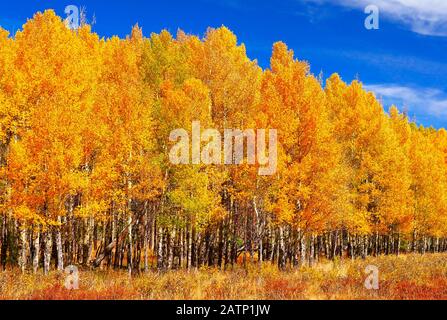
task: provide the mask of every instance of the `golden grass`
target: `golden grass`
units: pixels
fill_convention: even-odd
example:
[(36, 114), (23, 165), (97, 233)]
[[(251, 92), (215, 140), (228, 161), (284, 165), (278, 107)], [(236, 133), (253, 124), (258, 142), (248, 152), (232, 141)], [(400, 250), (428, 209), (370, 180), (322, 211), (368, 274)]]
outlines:
[[(353, 261), (349, 260), (323, 261), (312, 267), (305, 267), (285, 272), (278, 271), (276, 267), (266, 264), (261, 268), (252, 265), (246, 270), (239, 267), (229, 271), (222, 271), (205, 268), (198, 271), (177, 271), (161, 274), (152, 272), (135, 276), (131, 279), (126, 272), (116, 271), (80, 271), (80, 290), (67, 290), (64, 286), (64, 274), (53, 272), (49, 276), (28, 274), (21, 274), (16, 271), (8, 271), (0, 272), (0, 299), (34, 299), (57, 300), (74, 299), (93, 300), (138, 299), (195, 300), (199, 299), (224, 300), (262, 300), (266, 299), (277, 300), (326, 299), (447, 299), (447, 254), (433, 254), (424, 256), (416, 255), (389, 256)], [(366, 265), (376, 265), (379, 269), (379, 290), (368, 290), (363, 286), (366, 278), (365, 269)]]

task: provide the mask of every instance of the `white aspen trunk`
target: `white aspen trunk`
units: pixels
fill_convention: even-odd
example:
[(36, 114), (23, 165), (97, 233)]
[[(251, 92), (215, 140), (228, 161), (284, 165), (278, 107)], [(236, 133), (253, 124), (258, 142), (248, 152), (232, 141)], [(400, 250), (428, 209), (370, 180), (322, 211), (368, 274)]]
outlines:
[[(56, 239), (57, 259), (57, 270), (61, 271), (64, 269), (63, 252), (62, 242), (61, 229), (63, 227), (59, 226), (58, 227), (56, 233)], [(61, 224), (62, 220), (60, 216), (58, 216), (58, 223)]]
[(278, 254), (279, 267), (281, 270), (285, 269), (285, 263), (286, 258), (285, 251), (284, 232), (284, 229), (281, 225), (279, 228), (279, 256)]
[(164, 265), (163, 256), (163, 228), (159, 227), (158, 230), (158, 240), (157, 259), (157, 268), (160, 272), (162, 270)]
[(339, 253), (339, 257), (342, 259), (343, 258), (344, 248), (343, 231), (340, 231), (340, 233), (338, 237), (338, 246), (340, 249)]
[(425, 236), (422, 238), (424, 239), (422, 245), (422, 254), (425, 254), (425, 252), (427, 248), (427, 237)]
[(362, 259), (365, 259), (366, 257), (366, 253), (365, 255), (366, 249), (366, 236), (362, 236), (360, 239), (361, 243), (361, 251)]
[(271, 226), (269, 228), (269, 237), (271, 238), (270, 251), (270, 256), (269, 260), (273, 263), (274, 263), (274, 259), (276, 243), (276, 235), (275, 235), (273, 230)]
[(413, 230), (413, 253), (416, 253), (417, 251), (417, 234), (416, 230)]
[[(133, 275), (132, 274), (133, 266), (133, 242), (132, 225), (133, 221), (132, 210), (132, 200), (131, 196), (132, 182), (130, 178), (130, 173), (126, 173), (127, 180), (128, 196), (128, 215), (129, 213), (128, 220), (128, 242), (127, 263), (129, 276)], [(132, 150), (129, 153), (129, 163), (132, 159), (133, 155)]]
[(127, 261), (128, 271), (129, 275), (132, 275), (133, 263), (133, 243), (132, 224), (132, 214), (133, 213), (129, 212), (128, 221), (127, 220), (128, 226), (128, 244)]
[(330, 259), (330, 233), (328, 232), (325, 236), (325, 250), (326, 258), (329, 259)]
[(173, 266), (173, 257), (174, 251), (173, 253), (174, 242), (176, 234), (176, 231), (174, 227), (170, 234), (169, 234), (168, 253), (168, 267), (167, 265), (168, 270), (172, 270)]
[(184, 258), (184, 229), (182, 230), (180, 230), (179, 249), (179, 261), (178, 266), (181, 270), (183, 264)]
[[(86, 265), (90, 263), (90, 259), (92, 254), (93, 248), (93, 240), (94, 221), (93, 217), (88, 218), (84, 219), (83, 223), (84, 227), (84, 235), (82, 239), (82, 263)], [(105, 232), (104, 231), (103, 236), (105, 236)]]
[(193, 243), (192, 234), (193, 234), (192, 230), (192, 226), (191, 226), (189, 231), (188, 240), (187, 238), (188, 245), (187, 243), (188, 248), (187, 253), (187, 269), (190, 270), (192, 265), (192, 241)]
[(91, 217), (89, 218), (88, 231), (88, 244), (87, 259), (87, 263), (89, 263), (92, 255), (93, 250), (94, 234), (93, 235), (94, 231), (95, 221), (93, 217)]
[(261, 215), (257, 207), (256, 198), (255, 196), (253, 199), (253, 206), (256, 216), (256, 235), (258, 242), (258, 261), (259, 265), (262, 265), (263, 259), (263, 249), (262, 232), (263, 226), (261, 220)]
[(77, 249), (76, 243), (74, 225), (74, 216), (73, 212), (74, 208), (74, 200), (73, 196), (70, 196), (69, 201), (68, 213), (67, 217), (68, 221), (68, 263), (71, 264), (75, 263), (76, 255), (76, 247)]
[(196, 266), (195, 264), (196, 269), (200, 268), (202, 265), (202, 251), (203, 247), (202, 240), (202, 234), (200, 233), (197, 234), (197, 238), (195, 241), (196, 249), (195, 256)]
[(50, 230), (45, 231), (44, 242), (44, 274), (46, 275), (49, 273), (50, 269), (51, 258), (53, 242), (52, 238), (52, 234)]
[(19, 249), (19, 257), (18, 261), (19, 267), (22, 273), (24, 273), (26, 269), (27, 261), (27, 234), (26, 225), (21, 225), (20, 228)]
[(112, 209), (113, 214), (112, 227), (112, 242), (115, 243), (115, 247), (112, 250), (110, 254), (111, 254), (113, 261), (113, 266), (116, 267), (118, 261), (117, 260), (117, 252), (118, 248), (117, 237), (117, 216), (116, 212)]
[(375, 246), (374, 244), (375, 250), (375, 255), (378, 256), (380, 255), (379, 244), (379, 234), (377, 231), (375, 234)]
[(309, 264), (311, 267), (314, 263), (315, 247), (315, 236), (312, 234), (310, 237), (310, 245), (309, 260)]
[(354, 260), (355, 260), (355, 249), (354, 251), (355, 243), (355, 238), (352, 234), (348, 233), (347, 238), (348, 236), (348, 241), (350, 245), (350, 251), (351, 259)]
[(306, 238), (305, 234), (301, 234), (300, 239), (300, 247), (301, 259), (301, 263), (302, 265), (306, 265)]
[(337, 250), (338, 238), (338, 231), (337, 229), (334, 233), (332, 244), (332, 258), (335, 258)]
[(36, 234), (33, 240), (34, 251), (33, 262), (33, 272), (36, 273), (37, 273), (39, 267), (40, 249), (40, 234), (39, 230), (36, 230)]
[(82, 220), (83, 228), (83, 236), (81, 240), (81, 249), (82, 247), (81, 256), (82, 262), (84, 265), (88, 263), (88, 257), (87, 257), (89, 237), (88, 230), (88, 219), (86, 218)]
[(149, 265), (148, 261), (149, 257), (149, 216), (147, 208), (147, 203), (145, 203), (145, 216), (144, 235), (144, 271), (147, 272), (149, 271)]
[[(156, 239), (157, 231), (156, 220), (154, 216), (154, 214), (152, 214), (151, 223), (150, 228), (151, 226), (151, 237), (150, 237), (151, 242), (150, 244), (152, 253), (153, 252), (155, 252), (156, 248)], [(152, 213), (153, 212), (155, 212), (155, 207), (154, 205)]]

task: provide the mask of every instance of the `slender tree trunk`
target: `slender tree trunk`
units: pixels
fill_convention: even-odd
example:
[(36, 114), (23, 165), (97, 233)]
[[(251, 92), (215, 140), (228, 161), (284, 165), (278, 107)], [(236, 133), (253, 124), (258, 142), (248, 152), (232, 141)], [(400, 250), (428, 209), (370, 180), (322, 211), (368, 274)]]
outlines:
[(300, 234), (300, 249), (301, 261), (301, 265), (306, 265), (306, 236), (301, 231)]
[[(57, 270), (61, 271), (64, 269), (63, 252), (62, 241), (61, 228), (63, 227), (59, 226), (58, 226), (56, 230), (56, 240), (57, 260)], [(58, 222), (60, 226), (62, 221), (60, 216), (58, 216)]]
[(286, 255), (284, 237), (284, 228), (285, 227), (281, 226), (279, 228), (279, 252), (278, 263), (280, 270), (284, 270), (286, 266)]
[(40, 251), (40, 233), (38, 229), (35, 231), (35, 235), (33, 241), (34, 252), (33, 253), (33, 272), (36, 273), (37, 273), (39, 267)]
[(196, 254), (195, 258), (196, 262), (196, 267), (200, 268), (203, 264), (203, 248), (202, 233), (199, 232), (197, 236), (197, 240), (194, 242), (197, 244), (195, 252)]
[(262, 236), (263, 231), (263, 227), (262, 216), (261, 218), (262, 213), (260, 211), (257, 206), (256, 197), (253, 200), (253, 207), (255, 212), (256, 218), (256, 235), (258, 251), (258, 262), (261, 267), (263, 260), (263, 234)]
[(423, 236), (422, 245), (422, 254), (424, 255), (426, 252), (427, 240), (426, 236)]
[(75, 257), (76, 246), (74, 242), (75, 242), (74, 221), (73, 213), (74, 207), (74, 198), (73, 196), (69, 196), (67, 202), (67, 218), (66, 216), (68, 230), (67, 231), (68, 235), (67, 262), (70, 265), (74, 264), (75, 260), (74, 261)]
[(143, 247), (144, 253), (144, 271), (147, 272), (149, 271), (149, 265), (148, 261), (149, 257), (149, 231), (150, 233), (149, 226), (149, 215), (147, 206), (147, 202), (145, 203), (144, 222), (145, 220), (144, 229), (144, 249)]
[(217, 264), (219, 269), (221, 269), (222, 265), (224, 250), (224, 241), (225, 241), (223, 232), (224, 227), (224, 223), (222, 222), (221, 222), (218, 229), (218, 254), (217, 252), (218, 257)]
[[(83, 225), (84, 229), (83, 236), (81, 240), (82, 242), (82, 256), (81, 256), (83, 265), (87, 265), (88, 264), (90, 257), (89, 258), (89, 253), (90, 235), (91, 237), (90, 231), (88, 218), (83, 220)], [(102, 241), (103, 245), (105, 245), (104, 241), (103, 243)]]
[(276, 243), (275, 242), (276, 238), (272, 227), (270, 225), (270, 229), (269, 233), (271, 241), (270, 242), (270, 255), (269, 260), (272, 264), (274, 262), (275, 254)]
[(173, 228), (173, 229), (169, 234), (168, 241), (167, 246), (168, 244), (168, 257), (167, 268), (168, 270), (172, 270), (173, 269), (174, 251), (174, 244), (176, 233), (175, 228)]
[(312, 234), (310, 237), (310, 244), (309, 261), (309, 265), (312, 266), (313, 266), (314, 262), (315, 248), (315, 236)]
[(159, 227), (158, 232), (158, 238), (157, 243), (158, 241), (157, 260), (157, 268), (159, 271), (163, 271), (164, 266), (163, 253), (163, 228)]
[(178, 243), (179, 249), (179, 253), (178, 268), (182, 269), (185, 259), (185, 229), (181, 230), (179, 230), (179, 245)]
[(7, 255), (8, 245), (8, 232), (7, 225), (8, 221), (7, 216), (5, 213), (3, 216), (3, 220), (1, 234), (1, 252), (0, 257), (2, 268), (4, 271), (6, 268)]
[(187, 241), (188, 243), (187, 248), (188, 246), (187, 253), (187, 269), (190, 270), (192, 265), (192, 256), (193, 238), (193, 228), (191, 225), (188, 233), (188, 237)]
[(337, 230), (336, 230), (333, 235), (333, 240), (332, 245), (333, 243), (332, 250), (332, 257), (334, 258), (337, 254), (337, 249), (339, 234), (338, 236), (339, 231)]
[(51, 260), (52, 250), (53, 245), (52, 234), (50, 230), (47, 230), (44, 235), (44, 274), (46, 275), (49, 273)]
[(413, 239), (412, 237), (413, 241), (412, 241), (413, 243), (413, 253), (416, 253), (417, 251), (417, 234), (415, 229), (413, 232)]
[(127, 262), (128, 272), (130, 276), (132, 275), (133, 265), (133, 242), (132, 225), (133, 221), (132, 220), (132, 212), (129, 212), (127, 223), (129, 227), (128, 228), (128, 235), (127, 258)]
[(379, 234), (377, 231), (375, 234), (375, 256), (376, 256), (380, 255), (379, 240)]
[(27, 239), (27, 232), (26, 225), (21, 225), (20, 228), (19, 250), (19, 257), (18, 261), (19, 267), (22, 273), (24, 273), (26, 269), (27, 264), (27, 260), (28, 254), (27, 255), (28, 250)]
[(366, 257), (367, 245), (366, 240), (366, 236), (361, 236), (360, 241), (361, 239), (361, 245), (360, 249), (361, 251), (361, 255), (362, 259), (365, 259)]
[(352, 234), (348, 234), (348, 239), (350, 250), (350, 255), (352, 260), (356, 259), (355, 258), (355, 241), (356, 237)]

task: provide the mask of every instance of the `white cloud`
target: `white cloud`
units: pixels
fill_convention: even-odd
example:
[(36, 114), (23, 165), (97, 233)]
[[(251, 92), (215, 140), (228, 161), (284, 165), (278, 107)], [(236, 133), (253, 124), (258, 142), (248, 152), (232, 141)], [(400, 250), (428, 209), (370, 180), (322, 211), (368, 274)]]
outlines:
[(406, 107), (409, 111), (417, 116), (422, 117), (429, 116), (444, 120), (447, 115), (447, 95), (441, 90), (434, 88), (426, 88), (402, 86), (394, 84), (373, 84), (364, 86), (366, 90), (374, 92), (378, 98), (383, 100), (384, 104), (387, 106), (394, 104), (399, 107)]
[(322, 4), (329, 3), (336, 5), (363, 10), (369, 5), (373, 4), (378, 6), (380, 11), (381, 17), (395, 21), (405, 26), (414, 32), (424, 35), (441, 36), (447, 36), (447, 0), (303, 0), (306, 2), (310, 2)]

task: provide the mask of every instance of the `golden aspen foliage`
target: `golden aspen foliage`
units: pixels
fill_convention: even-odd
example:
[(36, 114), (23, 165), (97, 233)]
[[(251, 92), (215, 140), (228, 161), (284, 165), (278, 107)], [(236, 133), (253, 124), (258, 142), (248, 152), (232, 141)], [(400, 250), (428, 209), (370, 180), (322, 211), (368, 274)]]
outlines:
[(35, 18), (25, 24), (23, 30), (15, 35), (16, 51), (14, 66), (17, 81), (14, 96), (14, 102), (25, 115), (25, 124), (17, 133), (12, 143), (8, 161), (10, 165), (7, 171), (8, 179), (12, 187), (10, 208), (16, 208), (23, 213), (25, 208), (34, 214), (27, 218), (36, 219), (35, 215), (49, 224), (57, 224), (57, 218), (65, 214), (65, 198), (78, 183), (79, 176), (74, 173), (82, 163), (83, 153), (81, 132), (91, 100), (85, 99), (89, 90), (90, 69), (81, 67), (85, 56), (82, 42), (76, 33), (67, 29), (59, 17), (51, 11), (35, 14)]
[[(433, 236), (440, 237), (443, 229), (439, 227), (445, 219), (446, 197), (445, 199), (446, 181), (445, 153), (441, 146), (434, 143), (433, 142), (437, 135), (425, 128), (413, 126), (409, 156), (411, 164), (412, 183), (411, 185), (412, 195), (414, 200), (413, 225), (414, 236)], [(438, 138), (442, 136), (441, 132)]]
[(349, 168), (350, 181), (348, 183), (354, 210), (346, 214), (346, 227), (353, 233), (367, 234), (373, 232), (383, 233), (392, 232), (398, 232), (408, 213), (410, 197), (410, 182), (407, 159), (395, 133), (390, 126), (389, 118), (384, 114), (383, 109), (372, 93), (366, 93), (359, 82), (354, 81), (350, 86), (343, 83), (338, 75), (333, 75), (328, 81), (326, 88), (326, 94), (331, 111), (331, 118), (336, 128), (335, 136), (343, 148), (342, 153)]
[[(22, 271), (39, 269), (42, 247), (45, 273), (51, 269), (54, 238), (58, 269), (63, 271), (64, 263), (120, 268), (127, 267), (129, 272), (156, 269), (196, 268), (206, 265), (222, 268), (239, 263), (271, 261), (282, 269), (310, 263), (322, 256), (328, 259), (407, 252), (447, 251), (447, 134), (445, 129), (424, 128), (412, 122), (393, 105), (387, 114), (380, 101), (358, 81), (347, 84), (335, 73), (325, 83), (311, 73), (309, 63), (297, 59), (283, 42), (274, 43), (269, 69), (263, 69), (247, 56), (245, 47), (227, 27), (208, 29), (203, 38), (178, 31), (175, 37), (165, 30), (147, 38), (137, 24), (126, 38), (100, 38), (87, 24), (71, 31), (52, 10), (36, 14), (14, 36), (0, 28), (0, 265), (19, 265)], [(262, 131), (277, 131), (277, 170), (270, 176), (259, 175), (260, 163), (249, 163), (247, 136)], [(227, 161), (224, 144), (227, 130), (235, 130), (245, 138), (242, 163), (234, 163), (235, 154)], [(200, 123), (199, 142), (192, 127)], [(171, 161), (173, 156), (183, 155), (179, 161)], [(273, 153), (269, 144), (265, 153)]]
[(273, 49), (273, 54), (271, 60), (271, 70), (266, 71), (263, 80), (261, 90), (261, 109), (267, 120), (267, 127), (277, 128), (279, 135), (279, 169), (278, 176), (273, 180), (274, 200), (272, 207), (278, 221), (291, 224), (307, 232), (319, 233), (323, 231), (329, 223), (334, 222), (332, 218), (337, 211), (342, 209), (338, 200), (345, 196), (343, 182), (344, 175), (339, 156), (339, 146), (331, 134), (332, 126), (328, 120), (324, 93), (317, 79), (309, 73), (309, 68), (306, 63), (295, 60), (292, 52), (282, 43), (276, 43)]
[(210, 90), (212, 105), (212, 114), (213, 120), (218, 128), (240, 128), (242, 129), (250, 127), (250, 116), (258, 98), (259, 92), (260, 75), (261, 69), (257, 66), (256, 61), (252, 61), (247, 57), (244, 45), (238, 45), (236, 36), (231, 31), (224, 27), (216, 29), (209, 29), (206, 34), (203, 42), (195, 41), (189, 41), (190, 45), (190, 58), (192, 65), (193, 75), (201, 80)]

